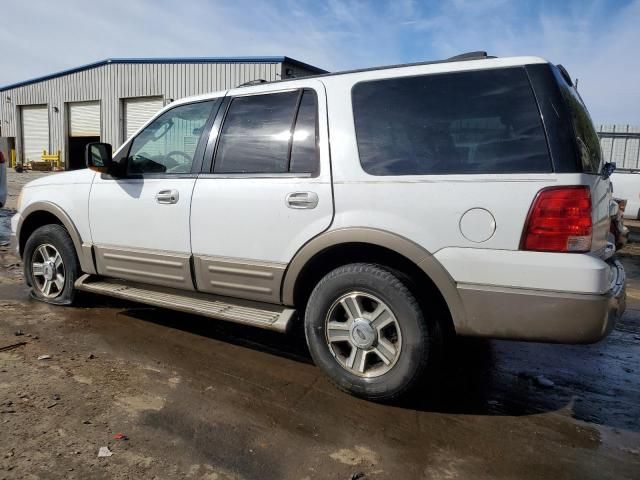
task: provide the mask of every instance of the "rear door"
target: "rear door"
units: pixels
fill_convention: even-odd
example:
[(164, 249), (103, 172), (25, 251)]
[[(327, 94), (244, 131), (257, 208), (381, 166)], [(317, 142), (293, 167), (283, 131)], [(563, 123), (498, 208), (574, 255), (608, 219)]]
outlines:
[(333, 205), (324, 86), (316, 80), (302, 80), (280, 84), (230, 90), (214, 126), (205, 157), (206, 171), (199, 176), (195, 186), (191, 211), (191, 239), (197, 288), (202, 291), (236, 297), (275, 302), (280, 302), (280, 286), (285, 268), (297, 250), (309, 240), (329, 227), (333, 216)]

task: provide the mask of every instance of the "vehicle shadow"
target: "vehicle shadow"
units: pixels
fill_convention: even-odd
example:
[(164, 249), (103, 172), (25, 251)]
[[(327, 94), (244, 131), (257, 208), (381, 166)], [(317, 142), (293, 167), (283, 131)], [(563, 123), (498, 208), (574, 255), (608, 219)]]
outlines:
[[(453, 338), (448, 344), (447, 353), (422, 385), (408, 397), (393, 403), (393, 407), (418, 411), (458, 415), (501, 416), (522, 416), (553, 412), (587, 422), (632, 431), (640, 431), (640, 406), (636, 401), (638, 383), (627, 370), (620, 368), (620, 352), (625, 352), (625, 362), (636, 362), (639, 353), (628, 359), (628, 338), (615, 331), (611, 337), (596, 345), (586, 346), (553, 345), (468, 338)], [(300, 323), (287, 335), (226, 322), (210, 320), (200, 316), (183, 314), (176, 316), (174, 311), (144, 306), (115, 299), (84, 294), (80, 306), (120, 308), (119, 315), (231, 344), (306, 364), (312, 364)], [(603, 366), (611, 371), (620, 370), (618, 374), (601, 375)]]
[(202, 316), (182, 313), (177, 317), (174, 310), (163, 309), (109, 297), (83, 292), (75, 305), (82, 308), (112, 308), (123, 309), (117, 314), (143, 321), (148, 322), (212, 339), (290, 359), (302, 363), (313, 364), (307, 348), (304, 333), (300, 328), (294, 328), (286, 334), (261, 329), (229, 322), (210, 319)]

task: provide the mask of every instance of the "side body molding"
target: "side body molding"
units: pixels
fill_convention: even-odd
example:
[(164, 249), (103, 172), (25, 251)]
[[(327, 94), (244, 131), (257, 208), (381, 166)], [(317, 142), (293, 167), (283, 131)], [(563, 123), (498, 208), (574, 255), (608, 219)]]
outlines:
[(21, 217), (16, 229), (16, 239), (19, 246), (21, 243), (21, 234), (23, 225), (26, 219), (33, 213), (40, 211), (44, 211), (53, 215), (61, 222), (69, 234), (73, 242), (81, 268), (84, 273), (95, 274), (96, 272), (93, 260), (92, 249), (91, 244), (83, 242), (78, 231), (73, 222), (64, 210), (54, 203), (45, 201), (40, 201), (29, 204), (21, 213)]
[(448, 306), (456, 329), (466, 324), (466, 314), (460, 297), (455, 282), (441, 264), (426, 250), (410, 240), (395, 234), (382, 230), (363, 227), (355, 227), (351, 228), (342, 228), (326, 232), (314, 238), (301, 248), (290, 263), (284, 277), (282, 293), (283, 305), (294, 305), (294, 291), (297, 280), (306, 265), (314, 256), (327, 249), (341, 244), (362, 243), (383, 247), (396, 252), (413, 262), (417, 266), (430, 278), (439, 290)]

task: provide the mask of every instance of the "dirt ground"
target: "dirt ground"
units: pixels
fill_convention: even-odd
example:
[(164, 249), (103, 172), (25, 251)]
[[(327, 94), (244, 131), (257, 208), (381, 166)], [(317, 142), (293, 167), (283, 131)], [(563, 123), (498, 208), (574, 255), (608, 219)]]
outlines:
[[(24, 341), (24, 345), (0, 353), (0, 478), (299, 479), (640, 479), (640, 247), (632, 244), (620, 254), (629, 276), (628, 311), (610, 336), (594, 346), (570, 346), (463, 339), (455, 344), (437, 395), (433, 384), (402, 404), (391, 406), (374, 404), (337, 392), (312, 363), (299, 333), (281, 335), (180, 313), (85, 295), (75, 307), (54, 307), (32, 300), (23, 284), (19, 260), (4, 246), (0, 247), (0, 348)], [(37, 175), (9, 173), (14, 205), (17, 185)], [(6, 227), (11, 211), (0, 211), (0, 245), (6, 240)], [(113, 456), (97, 457), (100, 447), (108, 447)]]

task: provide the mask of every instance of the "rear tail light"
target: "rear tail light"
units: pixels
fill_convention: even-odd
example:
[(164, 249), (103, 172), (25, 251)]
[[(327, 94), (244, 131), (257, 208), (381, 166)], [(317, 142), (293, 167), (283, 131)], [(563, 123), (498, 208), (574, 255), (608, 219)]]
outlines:
[(587, 186), (565, 186), (561, 187), (553, 187), (541, 190), (536, 197), (528, 215), (520, 246), (521, 250), (558, 252), (586, 252), (591, 249), (592, 233), (591, 201), (590, 190)]
[(0, 164), (4, 164), (5, 163), (5, 159), (4, 155), (1, 150), (0, 153)]

